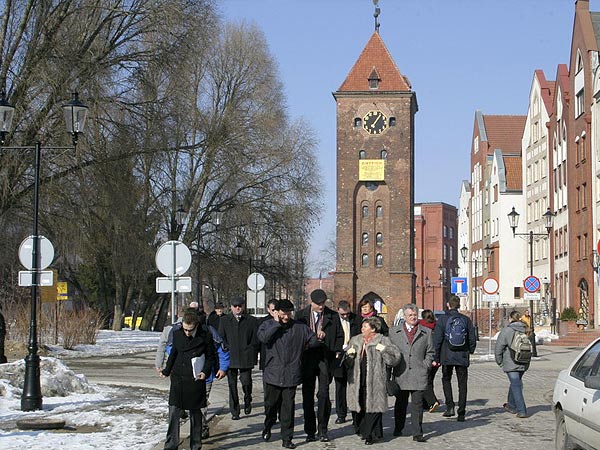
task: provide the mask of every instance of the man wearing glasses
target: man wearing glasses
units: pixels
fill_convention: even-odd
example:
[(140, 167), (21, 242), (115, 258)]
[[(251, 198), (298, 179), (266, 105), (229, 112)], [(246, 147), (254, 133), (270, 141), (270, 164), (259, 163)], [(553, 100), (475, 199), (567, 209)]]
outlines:
[(227, 372), (230, 410), (233, 420), (239, 420), (241, 410), (237, 384), (238, 376), (241, 383), (244, 397), (244, 414), (249, 415), (252, 409), (252, 384), (251, 371), (256, 364), (259, 347), (257, 336), (257, 318), (245, 313), (244, 306), (244, 298), (236, 297), (231, 300), (231, 314), (222, 317), (219, 324), (219, 333), (226, 343), (230, 353), (230, 364)]
[(180, 439), (180, 420), (183, 410), (189, 410), (190, 424), (190, 444), (191, 450), (200, 450), (202, 446), (202, 417), (201, 408), (206, 407), (206, 388), (205, 381), (208, 375), (211, 374), (216, 364), (215, 348), (211, 334), (206, 332), (206, 328), (200, 326), (198, 313), (192, 311), (185, 311), (183, 318), (182, 327), (173, 332), (173, 345), (164, 370), (161, 371), (161, 376), (170, 376), (169, 411), (169, 423), (164, 450), (177, 450)]

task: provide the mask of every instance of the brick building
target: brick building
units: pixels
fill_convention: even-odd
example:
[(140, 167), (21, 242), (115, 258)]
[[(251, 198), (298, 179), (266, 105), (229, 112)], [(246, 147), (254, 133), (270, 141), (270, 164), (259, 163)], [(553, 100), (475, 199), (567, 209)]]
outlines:
[(418, 108), (415, 94), (408, 79), (401, 74), (376, 29), (341, 86), (333, 95), (336, 102), (337, 124), (337, 264), (334, 279), (335, 299), (349, 299), (354, 307), (363, 298), (373, 299), (390, 322), (401, 305), (414, 300), (415, 287), (413, 217), (414, 195), (414, 116)]

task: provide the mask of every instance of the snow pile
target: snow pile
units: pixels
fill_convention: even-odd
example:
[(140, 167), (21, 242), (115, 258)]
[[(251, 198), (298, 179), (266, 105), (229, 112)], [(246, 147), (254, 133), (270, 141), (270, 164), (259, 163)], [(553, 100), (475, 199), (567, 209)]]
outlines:
[(71, 350), (64, 349), (63, 347), (50, 345), (48, 347), (52, 355), (67, 359), (74, 358), (118, 355), (131, 354), (147, 351), (155, 351), (158, 345), (160, 332), (156, 332), (124, 329), (123, 331), (101, 330), (98, 333), (95, 345), (77, 345)]
[[(42, 357), (40, 360), (40, 376), (41, 392), (43, 397), (64, 397), (74, 394), (93, 393), (97, 390), (88, 383), (84, 375), (77, 375), (58, 359)], [(15, 398), (21, 395), (24, 383), (25, 367), (25, 362), (23, 359), (10, 363), (0, 365), (0, 396), (7, 398)]]

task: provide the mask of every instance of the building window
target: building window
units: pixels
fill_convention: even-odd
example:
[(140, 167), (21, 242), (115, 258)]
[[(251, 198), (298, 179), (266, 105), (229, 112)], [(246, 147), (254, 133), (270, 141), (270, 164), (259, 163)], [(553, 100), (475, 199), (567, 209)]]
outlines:
[(362, 217), (365, 218), (369, 216), (369, 207), (367, 205), (363, 205), (362, 208)]
[(521, 287), (517, 286), (515, 287), (514, 288), (514, 299), (519, 299), (521, 296)]
[(454, 256), (453, 258), (454, 252), (454, 248), (455, 247), (451, 246), (449, 248), (449, 260), (452, 261), (454, 260)]
[(388, 156), (388, 154), (387, 150), (384, 149), (383, 151), (382, 149), (380, 153), (381, 159), (386, 160), (387, 160)]
[(453, 227), (449, 227), (449, 238), (452, 239), (454, 238), (454, 229)]
[(447, 238), (448, 232), (448, 228), (445, 224), (443, 227), (443, 237), (446, 238)]
[(443, 247), (443, 259), (446, 260), (447, 260), (447, 254), (448, 248), (447, 244), (444, 244)]
[(361, 259), (361, 263), (363, 267), (367, 267), (369, 264), (369, 259), (368, 254), (363, 253)]
[(396, 118), (394, 117), (390, 117), (388, 121), (389, 122), (389, 126), (396, 126)]
[(357, 128), (362, 128), (362, 119), (358, 117), (357, 116), (354, 120), (354, 127)]
[(579, 117), (584, 111), (584, 89), (582, 89), (576, 94), (575, 111), (575, 117)]
[(382, 267), (383, 265), (383, 255), (379, 253), (376, 256), (376, 266), (378, 267)]
[(376, 235), (376, 241), (377, 245), (382, 245), (383, 243), (383, 234), (380, 232), (379, 231)]
[(368, 233), (364, 232), (366, 233), (362, 233), (362, 245), (367, 245), (369, 240)]
[(383, 217), (383, 207), (380, 205), (379, 204), (376, 208), (376, 217)]
[(359, 159), (366, 159), (366, 151), (364, 150), (360, 150), (359, 153)]

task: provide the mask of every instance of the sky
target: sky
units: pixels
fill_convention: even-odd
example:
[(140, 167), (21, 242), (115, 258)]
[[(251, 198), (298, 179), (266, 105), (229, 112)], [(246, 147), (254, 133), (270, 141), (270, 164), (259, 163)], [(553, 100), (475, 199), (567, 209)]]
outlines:
[[(547, 80), (555, 80), (558, 64), (569, 64), (575, 0), (380, 0), (380, 34), (401, 73), (409, 78), (416, 93), (419, 109), (415, 118), (415, 202), (444, 202), (458, 207), (461, 181), (470, 179), (469, 160), (475, 111), (496, 115), (523, 115), (527, 113), (529, 94), (535, 70), (542, 69)], [(373, 0), (220, 0), (219, 7), (223, 18), (228, 21), (254, 23), (264, 32), (271, 53), (278, 64), (291, 119), (303, 118), (313, 127), (319, 140), (316, 150), (325, 186), (323, 215), (311, 241), (310, 261), (321, 259), (320, 252), (335, 238), (336, 166), (336, 110), (332, 93), (339, 88), (374, 31)], [(590, 11), (600, 10), (600, 0), (590, 0)]]

